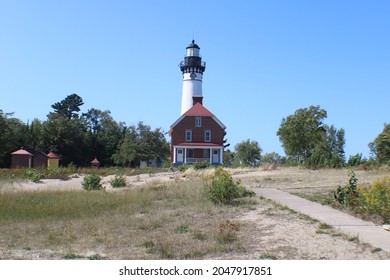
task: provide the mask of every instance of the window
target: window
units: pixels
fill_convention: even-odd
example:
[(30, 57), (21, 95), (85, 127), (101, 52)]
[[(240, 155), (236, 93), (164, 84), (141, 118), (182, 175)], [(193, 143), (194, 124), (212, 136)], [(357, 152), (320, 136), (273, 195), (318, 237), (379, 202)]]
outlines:
[(195, 127), (201, 127), (202, 123), (202, 118), (200, 117), (195, 117)]
[(190, 130), (186, 130), (185, 135), (185, 141), (187, 142), (191, 142), (192, 140), (192, 131)]
[(203, 149), (203, 158), (209, 158), (209, 150), (207, 149)]
[(210, 130), (206, 130), (204, 136), (204, 141), (207, 142), (211, 142), (211, 131)]
[(194, 158), (194, 149), (188, 149), (187, 152), (188, 153), (187, 157), (190, 158)]

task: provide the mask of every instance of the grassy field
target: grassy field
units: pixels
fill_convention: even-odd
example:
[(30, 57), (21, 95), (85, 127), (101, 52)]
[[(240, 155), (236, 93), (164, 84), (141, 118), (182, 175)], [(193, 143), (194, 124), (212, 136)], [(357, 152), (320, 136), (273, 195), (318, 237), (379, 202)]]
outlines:
[[(9, 176), (4, 172), (0, 179), (0, 259), (265, 259), (390, 259), (390, 254), (360, 242), (358, 237), (345, 236), (316, 221), (267, 200), (257, 197), (236, 200), (233, 205), (214, 205), (207, 198), (204, 187), (204, 181), (212, 177), (213, 169), (203, 171), (169, 172), (158, 173), (126, 170), (127, 187), (118, 189), (107, 189), (103, 191), (84, 191), (81, 187), (82, 174), (75, 177), (69, 172), (70, 179), (66, 181), (42, 179), (39, 183), (33, 183), (21, 175)], [(296, 168), (278, 168), (270, 170), (249, 168), (229, 170), (234, 178), (248, 188), (273, 187), (311, 198), (328, 199), (330, 192), (348, 180), (348, 169), (311, 170)], [(379, 170), (355, 171), (360, 183), (366, 185), (389, 174), (388, 168)], [(118, 170), (98, 170), (101, 176), (117, 174)], [(70, 188), (57, 189), (55, 184), (66, 183)]]
[[(0, 244), (2, 248), (9, 248), (15, 255), (15, 249), (20, 250), (20, 258), (47, 258), (52, 259), (75, 258), (144, 259), (198, 259), (210, 254), (218, 254), (233, 250), (240, 250), (242, 238), (237, 238), (243, 228), (250, 226), (237, 224), (233, 228), (229, 228), (229, 221), (258, 202), (253, 199), (241, 199), (233, 206), (215, 206), (208, 201), (201, 180), (192, 180), (185, 184), (174, 183), (167, 185), (154, 184), (144, 188), (128, 189), (119, 192), (89, 191), (5, 192), (0, 197)], [(0, 256), (7, 259), (7, 249)]]

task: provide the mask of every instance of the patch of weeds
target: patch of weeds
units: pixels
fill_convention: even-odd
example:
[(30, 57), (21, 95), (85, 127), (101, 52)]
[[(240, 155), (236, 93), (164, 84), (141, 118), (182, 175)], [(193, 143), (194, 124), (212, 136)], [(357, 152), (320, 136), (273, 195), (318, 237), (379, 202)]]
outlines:
[(158, 242), (158, 243), (147, 251), (150, 253), (157, 254), (159, 255), (161, 259), (174, 259), (175, 256), (173, 250), (172, 245), (168, 242)]
[(354, 242), (359, 243), (360, 241), (359, 236), (351, 236), (350, 238), (349, 236), (347, 240), (351, 242)]
[(155, 245), (153, 241), (146, 241), (142, 243), (136, 246), (138, 246), (138, 247), (153, 248)]
[(380, 248), (373, 248), (375, 249), (371, 250), (371, 253), (374, 253), (372, 254), (380, 252), (383, 250)]
[(175, 233), (181, 233), (179, 234), (187, 233), (188, 231), (188, 225), (184, 224), (181, 225), (175, 228)]
[(75, 259), (79, 259), (83, 258), (83, 257), (72, 252), (67, 253), (65, 256), (64, 254), (64, 259), (68, 260)]
[(34, 170), (31, 169), (27, 170), (27, 171), (25, 175), (27, 179), (35, 183), (37, 183), (41, 180), (43, 176), (42, 173), (37, 170)]
[(272, 181), (272, 178), (268, 177), (266, 177), (262, 180), (267, 181)]
[(331, 226), (325, 223), (320, 223), (318, 226), (318, 228), (316, 232), (318, 234), (328, 234), (331, 232), (327, 231), (332, 228)]
[(318, 220), (307, 215), (300, 213), (298, 213), (299, 218), (304, 220), (312, 224), (315, 224), (319, 222)]
[(95, 174), (89, 174), (85, 176), (82, 182), (82, 185), (83, 189), (90, 191), (91, 190), (98, 190), (102, 189), (101, 181), (101, 177), (99, 175)]
[(189, 252), (184, 255), (184, 258), (187, 259), (193, 260), (194, 259), (200, 259), (205, 256), (205, 253), (197, 250), (194, 251), (190, 252)]
[(261, 214), (264, 214), (268, 216), (272, 216), (276, 214), (273, 212), (274, 208), (270, 207), (265, 210), (261, 212), (263, 213)]
[(269, 253), (264, 253), (258, 257), (260, 258), (258, 259), (267, 260), (277, 260), (277, 257), (276, 256)]
[(107, 259), (99, 254), (95, 254), (93, 255), (88, 257), (88, 260), (104, 260)]
[(220, 243), (230, 243), (234, 242), (237, 238), (238, 236), (237, 232), (239, 231), (240, 226), (238, 222), (229, 220), (220, 223), (219, 226), (218, 230), (217, 239)]
[(344, 236), (340, 233), (332, 233), (331, 236), (334, 237), (339, 237)]
[(110, 181), (111, 186), (114, 188), (118, 188), (125, 187), (126, 185), (126, 177), (122, 175), (115, 175), (115, 177), (111, 180)]
[(197, 230), (192, 232), (192, 237), (193, 235), (194, 239), (200, 240), (202, 241), (207, 239), (207, 234), (200, 232), (202, 231)]
[(183, 165), (179, 165), (178, 168), (179, 171), (182, 172), (186, 171), (189, 167), (189, 165), (185, 164), (181, 164)]

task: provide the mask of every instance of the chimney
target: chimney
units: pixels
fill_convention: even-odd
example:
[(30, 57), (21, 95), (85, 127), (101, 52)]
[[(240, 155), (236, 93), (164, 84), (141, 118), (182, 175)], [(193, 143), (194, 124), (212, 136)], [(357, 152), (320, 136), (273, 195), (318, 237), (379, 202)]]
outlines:
[(202, 106), (203, 104), (202, 102), (203, 98), (202, 96), (193, 96), (193, 105), (194, 105), (199, 102)]

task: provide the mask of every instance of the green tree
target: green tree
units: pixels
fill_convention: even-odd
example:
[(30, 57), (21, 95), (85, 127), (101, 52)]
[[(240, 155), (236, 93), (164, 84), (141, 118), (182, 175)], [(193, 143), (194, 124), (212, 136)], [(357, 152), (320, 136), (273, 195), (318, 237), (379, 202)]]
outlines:
[(78, 118), (78, 114), (77, 114), (80, 110), (80, 105), (81, 107), (84, 103), (82, 98), (76, 94), (72, 94), (67, 96), (64, 100), (55, 103), (51, 106), (54, 110), (54, 112), (51, 112), (48, 116), (48, 117), (53, 119), (60, 118), (68, 118), (66, 119)]
[(10, 165), (11, 153), (22, 146), (24, 146), (27, 150), (31, 147), (26, 147), (25, 138), (25, 132), (26, 126), (21, 120), (12, 117), (14, 113), (5, 113), (0, 109), (0, 167), (6, 167)]
[(161, 162), (166, 158), (169, 152), (169, 145), (164, 136), (164, 133), (159, 129), (152, 130), (151, 127), (140, 122), (137, 127), (131, 126), (126, 129), (125, 136), (121, 142), (119, 143), (117, 152), (113, 155), (113, 159), (116, 164), (128, 166), (139, 166), (141, 161), (147, 161), (154, 159)]
[(96, 156), (99, 160), (102, 166), (107, 165), (112, 165), (113, 163), (112, 156), (116, 151), (118, 145), (124, 136), (123, 132), (125, 129), (124, 124), (115, 122), (111, 115), (110, 110), (102, 111), (98, 109), (92, 108), (82, 115), (82, 117), (85, 122), (87, 129), (85, 136), (86, 145), (88, 149), (87, 156), (89, 158), (93, 158)]
[(233, 152), (229, 149), (225, 151), (224, 150), (223, 157), (223, 164), (226, 166), (233, 166), (235, 161), (235, 153)]
[(88, 148), (85, 139), (86, 130), (87, 130), (84, 120), (79, 119), (58, 118), (60, 119), (49, 119), (43, 123), (42, 136), (42, 140), (45, 150), (51, 150), (56, 152), (61, 157), (61, 163), (65, 165), (71, 163), (82, 166), (88, 165), (91, 159), (87, 156)]
[(383, 131), (377, 136), (373, 142), (369, 143), (369, 146), (372, 152), (378, 161), (378, 162), (383, 163), (389, 163), (390, 161), (390, 124), (385, 124)]
[(266, 163), (280, 165), (282, 164), (284, 160), (282, 156), (275, 152), (271, 152), (273, 153), (267, 153), (262, 156), (262, 160), (261, 158), (262, 163)]
[(313, 151), (309, 158), (307, 160), (306, 165), (313, 167), (341, 167), (345, 165), (345, 156), (344, 149), (345, 141), (344, 136), (345, 134), (343, 129), (338, 130), (332, 125), (330, 126), (324, 125), (324, 131), (322, 139), (315, 144)]
[(281, 125), (277, 133), (284, 149), (286, 154), (287, 155), (294, 158), (299, 162), (305, 163), (313, 153), (316, 146), (323, 140), (325, 129), (323, 125), (323, 121), (327, 116), (327, 112), (319, 106), (310, 106), (309, 108), (299, 109), (294, 114), (282, 119)]
[(248, 139), (236, 145), (235, 146), (235, 150), (236, 156), (241, 165), (248, 166), (256, 166), (260, 163), (261, 157), (261, 149), (258, 142), (254, 140), (252, 140), (252, 141)]
[(118, 147), (117, 151), (112, 157), (114, 162), (119, 165), (131, 167), (133, 165), (134, 167), (137, 156), (137, 134), (134, 126), (131, 126), (126, 129), (124, 138), (123, 139), (118, 145)]

